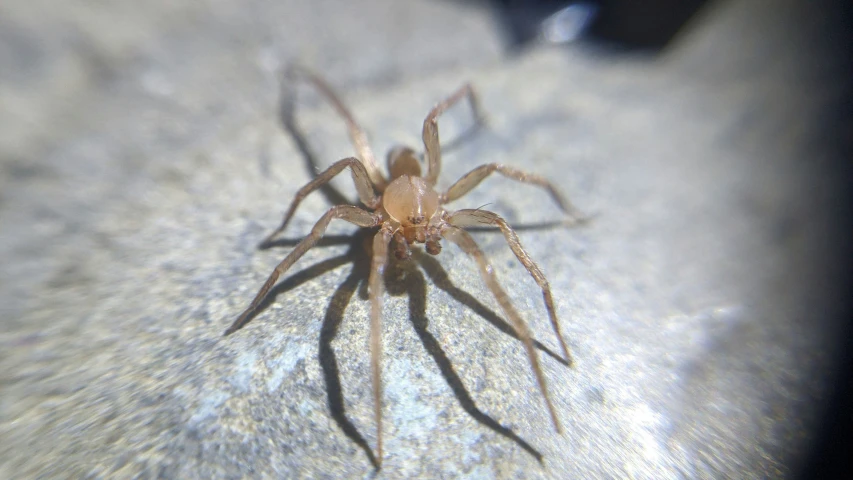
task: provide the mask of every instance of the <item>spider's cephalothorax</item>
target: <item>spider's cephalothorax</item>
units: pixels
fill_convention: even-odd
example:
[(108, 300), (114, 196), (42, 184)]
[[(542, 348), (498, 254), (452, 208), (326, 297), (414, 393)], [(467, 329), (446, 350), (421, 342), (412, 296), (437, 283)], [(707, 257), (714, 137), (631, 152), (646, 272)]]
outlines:
[(441, 251), (440, 240), (441, 236), (440, 229), (443, 211), (440, 206), (440, 197), (431, 184), (421, 177), (421, 168), (413, 150), (407, 147), (397, 147), (389, 153), (388, 159), (391, 181), (383, 193), (382, 207), (389, 218), (394, 229), (395, 257), (401, 260), (408, 259), (411, 255), (410, 245), (416, 243), (424, 244), (428, 253), (435, 255)]
[(416, 151), (405, 147), (394, 148), (388, 155), (389, 181), (381, 172), (363, 131), (332, 89), (321, 78), (306, 70), (295, 67), (287, 71), (288, 81), (303, 78), (313, 85), (332, 105), (347, 124), (350, 136), (358, 155), (337, 161), (296, 193), (279, 227), (269, 235), (262, 245), (270, 245), (273, 239), (286, 228), (297, 207), (308, 194), (325, 184), (346, 168), (350, 169), (363, 208), (352, 205), (339, 205), (331, 208), (319, 219), (308, 235), (276, 267), (249, 306), (224, 334), (231, 334), (245, 325), (275, 283), (303, 254), (317, 243), (333, 219), (341, 219), (362, 227), (378, 229), (373, 239), (371, 268), (368, 283), (370, 302), (370, 348), (375, 420), (377, 425), (377, 468), (382, 462), (381, 358), (381, 299), (383, 291), (383, 275), (392, 243), (395, 257), (402, 260), (411, 257), (411, 244), (423, 244), (428, 253), (435, 255), (441, 251), (440, 239), (448, 239), (476, 261), (481, 276), (523, 344), (555, 429), (561, 431), (557, 413), (552, 404), (528, 327), (513, 306), (482, 251), (463, 226), (487, 226), (499, 228), (510, 248), (540, 287), (552, 326), (566, 362), (571, 363), (569, 352), (561, 333), (549, 285), (543, 273), (523, 248), (514, 230), (498, 214), (482, 209), (447, 210), (442, 206), (465, 195), (491, 174), (496, 172), (510, 179), (544, 188), (564, 212), (573, 220), (580, 220), (581, 216), (547, 179), (496, 163), (482, 165), (470, 171), (440, 194), (435, 187), (441, 165), (441, 155), (437, 119), (443, 112), (463, 99), (467, 99), (479, 123), (481, 117), (476, 96), (471, 86), (466, 84), (432, 109), (423, 122), (425, 176)]

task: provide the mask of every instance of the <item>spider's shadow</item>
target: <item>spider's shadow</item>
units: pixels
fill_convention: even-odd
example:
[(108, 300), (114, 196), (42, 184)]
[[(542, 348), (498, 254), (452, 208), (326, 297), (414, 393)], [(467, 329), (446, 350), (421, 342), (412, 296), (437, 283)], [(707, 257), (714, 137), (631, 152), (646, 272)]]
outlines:
[[(416, 262), (436, 286), (478, 314), (502, 332), (518, 340), (513, 327), (470, 294), (454, 285), (440, 263), (430, 256), (415, 249), (413, 257), (415, 262), (401, 262), (391, 257), (385, 280), (389, 295), (408, 294), (410, 320), (426, 350), (432, 357), (463, 409), (476, 420), (497, 433), (511, 440), (541, 462), (542, 454), (515, 433), (479, 409), (436, 338), (427, 329), (429, 321), (426, 315), (426, 279), (414, 263)], [(341, 236), (327, 239), (326, 245), (349, 243), (349, 248), (346, 253), (323, 261), (293, 274), (274, 287), (252, 316), (253, 317), (273, 303), (278, 295), (284, 294), (304, 283), (346, 264), (352, 264), (352, 270), (334, 292), (327, 307), (320, 333), (319, 358), (327, 388), (330, 413), (343, 432), (363, 450), (373, 465), (378, 468), (378, 463), (374, 453), (364, 437), (347, 416), (338, 366), (332, 343), (343, 320), (345, 310), (358, 290), (364, 298), (370, 269), (370, 254), (365, 249), (375, 230), (361, 229), (350, 237)], [(565, 360), (539, 342), (534, 340), (535, 347), (565, 365)], [(283, 240), (276, 244), (293, 244), (294, 240)]]
[[(296, 88), (296, 82), (283, 77), (280, 81), (280, 92), (278, 117), (282, 127), (293, 140), (305, 163), (306, 168), (315, 178), (320, 170), (316, 154), (310, 145), (305, 134), (295, 120)], [(355, 204), (342, 194), (329, 182), (317, 188), (330, 204), (334, 205)]]

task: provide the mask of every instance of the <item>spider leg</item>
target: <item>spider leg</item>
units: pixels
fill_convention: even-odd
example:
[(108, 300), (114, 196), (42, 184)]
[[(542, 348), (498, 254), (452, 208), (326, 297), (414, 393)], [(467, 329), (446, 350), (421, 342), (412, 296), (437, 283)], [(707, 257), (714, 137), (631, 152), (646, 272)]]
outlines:
[(381, 401), (382, 386), (381, 381), (381, 359), (382, 353), (381, 330), (381, 316), (384, 273), (388, 257), (388, 245), (393, 235), (383, 227), (374, 237), (372, 262), (369, 277), (370, 321), (370, 357), (372, 384), (374, 400), (374, 410), (377, 433), (377, 462), (381, 466), (383, 454), (382, 443), (382, 424)]
[(349, 110), (330, 86), (320, 76), (306, 68), (298, 65), (291, 65), (284, 71), (284, 78), (291, 80), (300, 77), (312, 84), (317, 90), (333, 107), (346, 124), (350, 138), (359, 157), (363, 162), (371, 181), (380, 192), (387, 186), (387, 181), (381, 171), (363, 129), (358, 124)]
[(439, 116), (464, 98), (467, 98), (475, 117), (478, 122), (482, 120), (482, 117), (477, 97), (475, 92), (470, 84), (465, 84), (459, 89), (432, 109), (424, 120), (423, 129), (423, 139), (428, 168), (425, 180), (432, 185), (435, 185), (441, 169), (441, 149), (440, 145), (437, 120)]
[(478, 167), (465, 174), (457, 181), (440, 197), (442, 204), (451, 202), (467, 194), (483, 181), (487, 177), (496, 171), (506, 177), (513, 180), (538, 186), (544, 188), (558, 205), (562, 211), (569, 215), (573, 220), (578, 221), (585, 217), (575, 208), (565, 196), (560, 193), (554, 185), (543, 176), (528, 173), (511, 167), (496, 163), (490, 163)]
[(341, 219), (362, 227), (372, 227), (378, 224), (379, 218), (372, 213), (350, 205), (334, 206), (326, 212), (314, 226), (310, 234), (299, 243), (294, 248), (276, 267), (254, 298), (250, 305), (225, 332), (226, 336), (238, 330), (248, 321), (249, 317), (255, 310), (276, 282), (280, 275), (284, 273), (302, 256), (311, 248), (312, 248), (323, 235), (330, 222), (334, 219)]
[(527, 325), (513, 306), (508, 296), (498, 282), (493, 268), (482, 251), (473, 239), (470, 234), (461, 228), (451, 225), (444, 225), (441, 230), (442, 235), (458, 246), (476, 261), (483, 279), (495, 297), (504, 313), (512, 323), (524, 346), (554, 426), (557, 433), (562, 433), (560, 423), (548, 393), (546, 382)]
[(290, 204), (279, 227), (265, 238), (261, 244), (262, 248), (269, 245), (275, 237), (285, 229), (302, 200), (309, 194), (328, 182), (347, 167), (350, 167), (353, 180), (360, 199), (368, 208), (374, 209), (380, 205), (381, 197), (377, 196), (370, 182), (365, 166), (356, 157), (349, 157), (336, 162), (299, 190)]
[(466, 226), (483, 225), (495, 226), (499, 227), (512, 251), (537, 283), (542, 291), (546, 308), (554, 331), (560, 345), (565, 360), (571, 365), (572, 359), (569, 350), (561, 332), (549, 284), (544, 274), (523, 248), (517, 235), (504, 219), (495, 213), (483, 210), (475, 210), (465, 209), (454, 212), (447, 220), (450, 224), (460, 227)]

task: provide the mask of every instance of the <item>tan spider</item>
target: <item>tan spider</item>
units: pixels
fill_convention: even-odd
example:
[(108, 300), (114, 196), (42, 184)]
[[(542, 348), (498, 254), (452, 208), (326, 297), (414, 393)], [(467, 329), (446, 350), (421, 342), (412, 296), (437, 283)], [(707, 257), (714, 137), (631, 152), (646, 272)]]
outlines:
[(527, 326), (498, 282), (492, 266), (471, 236), (462, 226), (490, 226), (499, 228), (512, 251), (541, 288), (551, 323), (567, 363), (571, 362), (570, 354), (561, 333), (549, 285), (543, 273), (525, 251), (513, 229), (497, 214), (481, 209), (447, 210), (442, 206), (464, 196), (494, 171), (514, 180), (544, 188), (573, 221), (582, 217), (545, 177), (523, 172), (508, 166), (492, 163), (479, 166), (463, 176), (442, 194), (434, 188), (442, 165), (437, 120), (442, 113), (463, 99), (467, 99), (477, 120), (481, 119), (477, 98), (471, 86), (466, 84), (432, 109), (423, 122), (423, 137), (427, 174), (422, 176), (421, 164), (415, 151), (406, 147), (395, 147), (388, 155), (389, 181), (381, 172), (364, 133), (349, 111), (329, 86), (314, 73), (295, 67), (288, 70), (288, 78), (301, 77), (314, 85), (345, 121), (358, 156), (339, 160), (298, 191), (286, 212), (280, 226), (266, 238), (262, 245), (267, 245), (286, 228), (299, 204), (309, 194), (349, 167), (363, 208), (351, 205), (341, 205), (330, 208), (313, 227), (311, 233), (299, 243), (274, 270), (248, 307), (224, 334), (229, 335), (244, 325), (279, 278), (303, 255), (319, 241), (332, 219), (341, 219), (364, 228), (379, 227), (372, 241), (372, 260), (368, 283), (370, 306), (370, 357), (375, 419), (377, 430), (377, 461), (382, 462), (381, 357), (381, 315), (384, 271), (387, 264), (390, 244), (397, 259), (404, 260), (411, 257), (411, 244), (422, 243), (429, 254), (440, 253), (442, 237), (454, 243), (475, 260), (484, 281), (493, 294), (524, 346), (555, 429), (561, 434), (560, 423), (549, 396), (545, 379)]

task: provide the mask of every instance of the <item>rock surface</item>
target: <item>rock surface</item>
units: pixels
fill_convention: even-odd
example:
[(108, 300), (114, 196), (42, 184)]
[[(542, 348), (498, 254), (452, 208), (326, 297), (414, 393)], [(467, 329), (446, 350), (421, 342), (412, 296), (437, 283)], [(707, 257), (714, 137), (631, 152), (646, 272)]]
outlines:
[[(841, 94), (824, 36), (825, 19), (797, 2), (721, 2), (703, 12), (672, 49), (655, 58), (597, 55), (581, 50), (536, 49), (507, 60), (488, 12), (461, 2), (362, 1), (357, 11), (338, 2), (214, 2), (178, 7), (164, 2), (5, 2), (0, 7), (0, 257), (0, 478), (180, 478), (371, 477), (375, 440), (367, 345), (366, 262), (362, 236), (346, 225), (332, 225), (329, 241), (310, 251), (284, 279), (261, 313), (234, 336), (221, 337), (274, 267), (330, 204), (320, 193), (308, 198), (277, 248), (258, 250), (256, 245), (277, 223), (291, 196), (314, 174), (293, 136), (283, 133), (277, 117), (277, 68), (293, 58), (324, 72), (366, 127), (378, 154), (399, 141), (417, 147), (423, 115), (464, 80), (478, 87), (489, 125), (446, 155), (441, 187), (481, 163), (497, 161), (548, 176), (596, 220), (584, 227), (521, 230), (521, 240), (549, 278), (576, 365), (569, 369), (548, 353), (559, 351), (535, 284), (496, 233), (475, 234), (541, 345), (540, 355), (566, 433), (554, 433), (523, 352), (468, 258), (448, 244), (437, 258), (422, 255), (389, 271), (384, 315), (385, 456), (380, 476), (391, 478), (776, 478), (792, 474), (806, 451), (828, 391), (837, 334), (833, 223), (842, 187), (831, 150), (833, 106)], [(492, 178), (454, 206), (486, 206), (518, 225), (560, 219), (545, 193)], [(304, 88), (295, 118), (320, 167), (353, 153), (340, 120)], [(441, 119), (443, 139), (463, 131), (469, 119), (462, 108)], [(348, 177), (333, 184), (353, 199)]]

